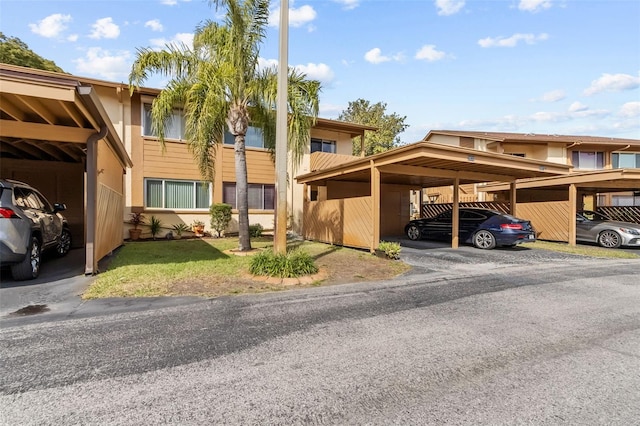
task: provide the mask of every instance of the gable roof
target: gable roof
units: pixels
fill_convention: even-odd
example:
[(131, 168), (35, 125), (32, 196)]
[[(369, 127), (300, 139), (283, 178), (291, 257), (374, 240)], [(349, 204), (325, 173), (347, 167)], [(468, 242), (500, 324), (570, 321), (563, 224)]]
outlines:
[(616, 147), (626, 147), (627, 145), (640, 148), (640, 140), (636, 139), (616, 138), (595, 136), (567, 135), (523, 133), (494, 132), (472, 131), (442, 130), (432, 130), (424, 137), (423, 141), (428, 141), (433, 135), (437, 135), (461, 137), (467, 137), (492, 141), (506, 143), (557, 143), (569, 145), (604, 145)]

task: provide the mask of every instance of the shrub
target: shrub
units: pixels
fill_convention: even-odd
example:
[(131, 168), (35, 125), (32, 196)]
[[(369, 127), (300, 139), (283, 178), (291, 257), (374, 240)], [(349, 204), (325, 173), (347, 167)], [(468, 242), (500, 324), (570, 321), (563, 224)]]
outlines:
[(162, 224), (159, 218), (156, 217), (152, 215), (149, 220), (149, 225), (151, 234), (153, 239), (157, 238), (156, 237), (160, 232)]
[(189, 231), (190, 229), (186, 224), (181, 222), (182, 223), (174, 224), (172, 227), (178, 237), (181, 237), (183, 233)]
[(249, 226), (249, 233), (251, 238), (257, 238), (261, 236), (264, 228), (263, 228), (261, 224), (255, 224)]
[(386, 257), (395, 260), (399, 259), (400, 255), (401, 247), (399, 243), (395, 242), (380, 241), (378, 248), (378, 250), (384, 253)]
[(130, 218), (129, 223), (131, 223), (132, 224), (134, 229), (138, 229), (138, 226), (143, 223), (144, 223), (145, 217), (141, 212), (133, 212), (130, 214)]
[(219, 238), (227, 227), (230, 221), (231, 221), (232, 213), (231, 214), (232, 209), (231, 205), (222, 203), (217, 203), (211, 205), (210, 209), (211, 223), (212, 228), (217, 232)]
[(275, 254), (272, 250), (268, 250), (255, 255), (251, 260), (249, 271), (254, 275), (261, 275), (273, 277), (291, 278), (318, 273), (318, 268), (314, 263), (313, 258), (307, 253), (301, 250), (293, 250), (285, 254)]

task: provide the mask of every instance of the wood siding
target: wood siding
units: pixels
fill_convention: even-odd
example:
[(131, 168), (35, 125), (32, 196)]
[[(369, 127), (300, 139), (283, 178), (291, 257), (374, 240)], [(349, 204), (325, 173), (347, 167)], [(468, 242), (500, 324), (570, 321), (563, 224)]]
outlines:
[(319, 241), (327, 243), (360, 248), (369, 248), (372, 240), (371, 197), (360, 197), (341, 200), (313, 201), (306, 203), (304, 211), (304, 239)]
[[(143, 154), (144, 159), (143, 163), (143, 178), (150, 178), (184, 179), (189, 180), (200, 180), (201, 176), (192, 155), (189, 151), (186, 143), (176, 142), (166, 142), (164, 153), (161, 145), (157, 140), (151, 139), (143, 139), (143, 145), (144, 149)], [(144, 189), (141, 181), (140, 191)]]
[(354, 160), (358, 159), (361, 157), (320, 152), (315, 152), (310, 155), (310, 172), (329, 168), (343, 164), (347, 163)]
[[(246, 149), (247, 172), (248, 182), (252, 183), (275, 184), (275, 166), (268, 151), (253, 149)], [(218, 150), (218, 155), (222, 154), (221, 161), (216, 162), (217, 165), (221, 164), (222, 168), (222, 178), (223, 182), (236, 182), (235, 161), (235, 152), (233, 146), (224, 146)]]

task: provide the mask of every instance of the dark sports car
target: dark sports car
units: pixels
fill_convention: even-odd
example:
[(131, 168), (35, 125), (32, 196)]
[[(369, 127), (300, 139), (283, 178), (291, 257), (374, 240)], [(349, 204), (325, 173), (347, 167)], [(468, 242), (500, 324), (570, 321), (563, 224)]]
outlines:
[[(480, 249), (492, 249), (498, 246), (514, 246), (521, 243), (536, 241), (535, 231), (530, 222), (495, 210), (472, 208), (459, 208), (459, 241), (469, 243)], [(413, 220), (405, 226), (405, 232), (408, 238), (412, 240), (426, 239), (451, 240), (452, 234), (452, 209), (431, 218)]]

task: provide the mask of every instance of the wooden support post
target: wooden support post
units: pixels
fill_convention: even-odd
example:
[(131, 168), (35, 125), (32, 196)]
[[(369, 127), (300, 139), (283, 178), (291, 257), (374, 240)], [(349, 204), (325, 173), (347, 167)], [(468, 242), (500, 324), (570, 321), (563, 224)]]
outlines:
[(569, 184), (569, 207), (568, 230), (568, 244), (573, 247), (577, 246), (576, 245), (576, 235), (577, 231), (576, 226), (577, 202), (577, 188), (575, 184)]
[(372, 224), (372, 239), (370, 249), (372, 253), (377, 249), (380, 239), (380, 194), (380, 170), (375, 166), (373, 161), (370, 161), (371, 173), (371, 202)]
[(510, 214), (513, 216), (517, 217), (517, 188), (516, 181), (512, 181), (511, 183), (510, 181)]
[(453, 200), (452, 223), (452, 248), (456, 250), (459, 246), (459, 187), (460, 181), (459, 177), (454, 178), (453, 193)]

